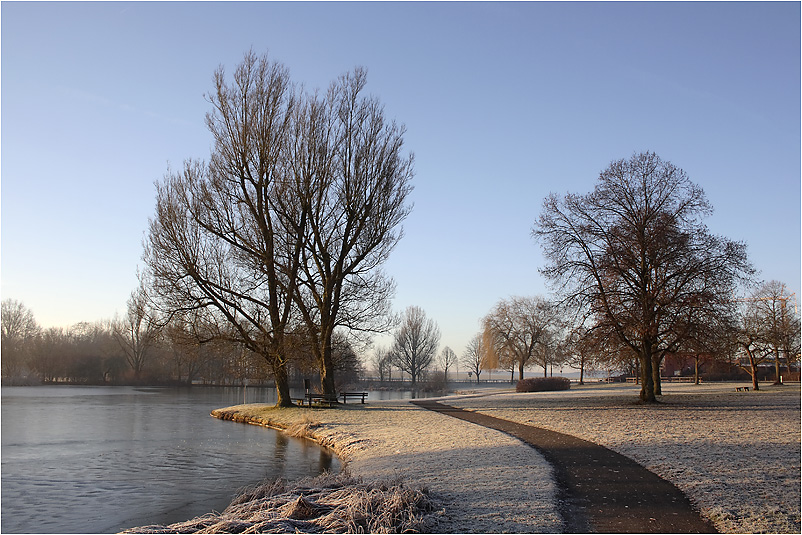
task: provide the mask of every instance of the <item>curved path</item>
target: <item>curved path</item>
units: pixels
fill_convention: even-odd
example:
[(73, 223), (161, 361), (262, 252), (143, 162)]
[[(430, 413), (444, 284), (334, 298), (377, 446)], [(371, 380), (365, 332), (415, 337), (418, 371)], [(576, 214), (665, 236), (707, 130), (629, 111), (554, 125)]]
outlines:
[(567, 533), (716, 533), (715, 528), (695, 511), (686, 496), (676, 487), (627, 457), (599, 445), (569, 435), (493, 417), (427, 400), (411, 401), (421, 407), (507, 433), (534, 447), (552, 464), (561, 494), (558, 498)]

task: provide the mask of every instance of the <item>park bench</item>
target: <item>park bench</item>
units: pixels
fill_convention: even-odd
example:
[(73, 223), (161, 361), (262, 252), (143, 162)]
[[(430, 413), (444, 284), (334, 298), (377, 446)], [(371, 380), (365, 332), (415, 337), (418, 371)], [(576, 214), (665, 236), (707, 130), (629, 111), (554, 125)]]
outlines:
[(361, 398), (361, 402), (363, 405), (368, 394), (367, 392), (343, 392), (339, 395), (342, 397), (344, 404), (347, 404), (347, 398)]
[(750, 387), (746, 386), (738, 386), (740, 387), (736, 387), (736, 392), (747, 391), (751, 390), (750, 389)]
[(305, 394), (305, 398), (301, 400), (301, 405), (305, 401), (307, 402), (309, 407), (317, 406), (318, 407), (327, 407), (329, 408), (333, 405), (338, 403), (336, 399), (332, 399), (322, 394), (309, 393)]

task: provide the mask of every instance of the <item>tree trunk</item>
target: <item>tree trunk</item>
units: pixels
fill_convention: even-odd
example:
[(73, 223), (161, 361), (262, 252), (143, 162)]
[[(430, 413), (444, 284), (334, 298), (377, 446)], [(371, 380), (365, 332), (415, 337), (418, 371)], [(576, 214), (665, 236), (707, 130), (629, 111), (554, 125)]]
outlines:
[(695, 365), (694, 372), (695, 380), (695, 384), (698, 385), (700, 384), (699, 367), (699, 363), (700, 359), (697, 355), (694, 360)]
[(523, 361), (519, 361), (518, 372), (519, 370), (519, 380), (523, 380), (524, 378), (524, 365)]
[(781, 371), (779, 353), (780, 355), (779, 350), (775, 353), (775, 380), (774, 385), (778, 385), (782, 384), (780, 379), (781, 375), (780, 376)]
[(292, 400), (289, 387), (289, 383), (287, 371), (284, 359), (278, 355), (268, 359), (272, 363), (272, 367), (277, 393), (277, 400), (276, 407), (294, 407)]
[(664, 357), (656, 355), (652, 357), (652, 370), (653, 380), (654, 386), (653, 386), (655, 395), (662, 395), (662, 385), (660, 371), (662, 359)]
[(750, 356), (752, 383), (753, 390), (757, 391), (759, 390), (758, 373), (758, 368), (756, 363), (754, 359)]
[(653, 378), (651, 351), (643, 351), (639, 357), (641, 368), (641, 383), (640, 400), (645, 403), (655, 403), (656, 401)]
[(334, 367), (332, 357), (331, 339), (329, 335), (328, 340), (324, 341), (322, 361), (320, 366), (321, 380), (321, 384), (323, 395), (330, 399), (336, 399), (337, 395), (335, 386), (334, 375)]

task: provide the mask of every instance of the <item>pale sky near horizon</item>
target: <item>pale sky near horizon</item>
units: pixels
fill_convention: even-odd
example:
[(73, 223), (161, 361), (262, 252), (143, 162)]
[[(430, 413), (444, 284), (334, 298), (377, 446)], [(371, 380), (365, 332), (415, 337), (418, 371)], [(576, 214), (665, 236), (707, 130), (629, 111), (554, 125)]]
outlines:
[(706, 222), (714, 233), (745, 242), (762, 279), (785, 281), (792, 293), (800, 291), (800, 2), (746, 2), (592, 3), (276, 2), (217, 3), (213, 2), (1, 2), (0, 296), (22, 301), (45, 328), (122, 316), (128, 296), (135, 286), (145, 230), (154, 207), (154, 182), (188, 158), (208, 158), (211, 141), (203, 123), (214, 70), (221, 64), (232, 70), (247, 50), (266, 52), (289, 67), (293, 80), (318, 89), (357, 65), (368, 68), (368, 91), (384, 103), (386, 115), (406, 125), (406, 148), (415, 153), (414, 208), (404, 225), (405, 235), (384, 268), (397, 283), (395, 311), (417, 304), (440, 325), (443, 345), (461, 354), (483, 317), (500, 298), (548, 293), (539, 271), (543, 258), (529, 232), (549, 191), (587, 193), (610, 162), (648, 149), (685, 170), (704, 189), (716, 212)]

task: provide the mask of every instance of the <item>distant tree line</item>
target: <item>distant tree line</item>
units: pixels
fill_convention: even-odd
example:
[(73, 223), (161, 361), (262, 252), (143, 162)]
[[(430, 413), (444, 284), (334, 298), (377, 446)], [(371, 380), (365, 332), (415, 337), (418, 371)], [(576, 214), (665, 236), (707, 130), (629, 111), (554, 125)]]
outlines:
[[(195, 384), (218, 385), (273, 385), (273, 378), (264, 361), (241, 345), (218, 338), (203, 340), (177, 322), (158, 327), (147, 315), (142, 321), (129, 300), (128, 315), (122, 318), (81, 323), (68, 327), (40, 328), (32, 312), (19, 301), (7, 299), (2, 302), (2, 379), (4, 385), (73, 384), (100, 385), (186, 385)], [(345, 338), (337, 336), (334, 341), (334, 354), (335, 367), (343, 382), (358, 382), (362, 376), (362, 365), (354, 350)], [(317, 377), (317, 367), (309, 351), (300, 350), (293, 358), (288, 373), (292, 386), (301, 387), (304, 379)]]
[[(601, 372), (618, 380), (621, 372), (639, 384), (642, 378), (640, 357), (611, 332), (589, 324), (571, 310), (542, 296), (502, 298), (481, 321), (481, 330), (468, 342), (460, 358), (448, 347), (437, 353), (440, 332), (436, 324), (418, 307), (408, 307), (389, 348), (375, 347), (369, 364), (375, 379), (385, 382), (406, 378), (413, 390), (423, 381), (425, 390), (435, 382), (448, 381), (449, 371), (459, 362), (475, 381), (480, 382), (482, 373), (493, 370), (508, 370), (511, 384), (523, 379), (525, 370), (539, 369), (544, 377), (552, 376), (555, 368), (569, 367), (580, 372), (579, 382), (584, 383), (587, 372)], [(703, 380), (751, 379), (754, 389), (759, 389), (759, 380), (772, 380), (777, 383), (781, 377), (799, 381), (800, 353), (800, 318), (797, 310), (783, 283), (772, 281), (755, 286), (748, 297), (731, 299), (733, 315), (715, 318), (708, 323), (694, 325), (694, 335), (682, 345), (661, 354), (660, 365), (671, 370), (671, 374), (689, 378), (698, 384)], [(652, 374), (657, 392), (661, 392), (661, 374)]]

